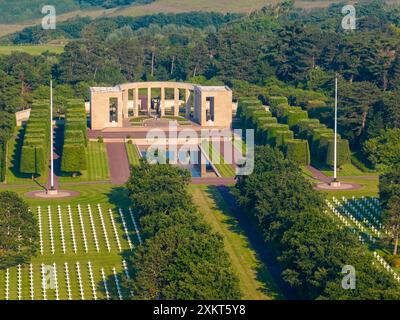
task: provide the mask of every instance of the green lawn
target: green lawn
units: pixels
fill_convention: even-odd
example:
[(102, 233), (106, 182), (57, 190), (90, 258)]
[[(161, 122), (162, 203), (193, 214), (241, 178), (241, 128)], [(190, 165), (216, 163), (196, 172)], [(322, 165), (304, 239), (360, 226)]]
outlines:
[(80, 176), (74, 177), (65, 175), (60, 177), (60, 182), (75, 182), (98, 181), (107, 181), (110, 179), (108, 165), (108, 159), (106, 149), (104, 143), (94, 142), (90, 141), (88, 144), (86, 158), (87, 156), (87, 161), (88, 169), (82, 172)]
[[(366, 173), (362, 171), (352, 164), (348, 163), (349, 164), (344, 164), (338, 172), (338, 176), (346, 177), (347, 176), (355, 177), (362, 176), (379, 176), (379, 172), (374, 172)], [(320, 170), (326, 175), (332, 177), (333, 177), (333, 168), (327, 167), (328, 166), (317, 165), (316, 168)]]
[[(34, 299), (43, 300), (43, 292), (41, 286), (41, 264), (48, 266), (56, 263), (59, 292), (60, 299), (68, 299), (64, 264), (68, 262), (72, 299), (80, 300), (78, 273), (76, 265), (79, 261), (85, 301), (93, 299), (92, 284), (90, 280), (88, 262), (92, 262), (93, 282), (98, 299), (104, 299), (106, 295), (100, 270), (104, 268), (109, 293), (112, 299), (118, 299), (117, 287), (112, 268), (117, 270), (117, 278), (121, 286), (122, 299), (129, 299), (131, 294), (121, 285), (121, 276), (124, 271), (122, 265), (123, 257), (132, 250), (127, 239), (129, 238), (133, 251), (138, 244), (138, 239), (132, 218), (129, 212), (126, 194), (123, 189), (109, 185), (71, 186), (69, 189), (81, 192), (80, 196), (72, 200), (28, 200), (31, 210), (38, 220), (38, 206), (41, 206), (41, 214), (43, 249), (43, 254), (38, 250), (37, 255), (31, 260), (33, 267)], [(30, 299), (30, 281), (29, 264), (22, 267), (21, 289), (22, 299)], [(9, 299), (18, 299), (17, 286), (17, 267), (9, 268)], [(0, 274), (0, 300), (6, 297), (5, 283), (5, 269)], [(47, 299), (51, 300), (55, 299), (56, 289), (46, 289)], [(122, 215), (127, 227), (127, 234), (121, 223), (122, 219), (118, 209), (122, 208)], [(15, 189), (18, 194), (23, 195), (32, 188)], [(77, 204), (81, 204), (83, 228), (79, 214)], [(54, 253), (52, 253), (51, 232), (54, 239)], [(72, 225), (68, 210), (68, 203), (71, 207)], [(63, 252), (62, 237), (65, 243), (65, 253)], [(85, 247), (84, 233), (86, 235), (87, 253)], [(101, 203), (101, 214), (96, 206)], [(88, 203), (91, 207), (92, 219), (89, 212)], [(74, 241), (77, 249), (75, 254), (74, 247)], [(48, 210), (50, 204), (51, 212), (50, 216)], [(60, 205), (60, 215), (58, 211), (58, 205)], [(108, 250), (107, 239), (110, 250)], [(102, 214), (104, 227), (101, 218)], [(96, 245), (97, 238), (98, 248)]]
[(235, 177), (236, 174), (234, 169), (231, 164), (226, 164), (224, 159), (222, 155), (216, 150), (211, 142), (203, 142), (202, 145), (210, 160), (212, 161), (216, 168), (218, 170), (222, 177)]
[(127, 143), (125, 145), (128, 156), (129, 164), (133, 166), (135, 166), (139, 165), (140, 156), (138, 152), (137, 147), (135, 144), (131, 144)]
[(24, 52), (33, 55), (39, 55), (47, 51), (51, 52), (52, 53), (60, 54), (64, 52), (64, 46), (62, 45), (53, 45), (47, 44), (45, 45), (8, 45), (0, 46), (0, 55), (10, 55), (13, 51)]
[(17, 128), (14, 137), (9, 140), (7, 145), (6, 176), (6, 183), (16, 185), (31, 185), (35, 184), (35, 181), (40, 184), (46, 184), (48, 175), (48, 169), (47, 166), (45, 172), (42, 176), (38, 177), (33, 181), (30, 174), (21, 173), (19, 169), (20, 165), (20, 154), (23, 140), (21, 136), (21, 128)]
[(350, 190), (348, 191), (344, 190), (338, 191), (334, 190), (330, 191), (320, 191), (327, 195), (328, 198), (332, 198), (333, 195), (337, 198), (341, 198), (343, 196), (350, 198), (353, 196), (359, 198), (363, 196), (368, 197), (378, 197), (378, 186), (379, 182), (378, 177), (374, 178), (375, 177), (366, 178), (361, 177), (359, 178), (353, 178), (349, 179), (345, 178), (338, 179), (344, 183), (351, 183), (361, 185), (361, 189), (355, 190)]
[(216, 188), (212, 186), (196, 186), (192, 185), (190, 188), (195, 203), (204, 217), (207, 223), (210, 224), (214, 231), (219, 233), (224, 237), (225, 249), (229, 255), (235, 272), (239, 276), (241, 290), (243, 299), (259, 300), (272, 299), (283, 299), (282, 295), (277, 288), (266, 267), (259, 259), (255, 250), (252, 248), (246, 235), (240, 227), (237, 219), (231, 211)]

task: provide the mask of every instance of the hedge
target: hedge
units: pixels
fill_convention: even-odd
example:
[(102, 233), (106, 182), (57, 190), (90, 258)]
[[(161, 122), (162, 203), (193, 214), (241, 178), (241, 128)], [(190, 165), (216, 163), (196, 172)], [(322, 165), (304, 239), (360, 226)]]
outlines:
[(2, 141), (0, 141), (0, 182), (2, 182), (5, 180), (6, 166), (6, 159), (7, 147), (7, 143)]
[(63, 150), (61, 158), (61, 171), (75, 174), (87, 169), (86, 148), (88, 140), (87, 137), (87, 121), (84, 103), (82, 100), (70, 100), (67, 104), (64, 131), (64, 139)]
[(28, 174), (37, 175), (43, 174), (47, 165), (48, 155), (50, 151), (50, 145), (49, 141), (50, 133), (50, 113), (48, 101), (35, 101), (32, 106), (30, 117), (25, 128), (20, 158), (20, 172)]
[(288, 159), (298, 164), (298, 165), (307, 166), (310, 164), (310, 156), (309, 145), (307, 140), (303, 140), (294, 139), (290, 140), (286, 140), (284, 146), (284, 151), (287, 158)]
[(64, 143), (63, 150), (61, 162), (61, 169), (63, 172), (74, 173), (80, 172), (87, 169), (86, 154), (85, 146), (82, 144), (74, 144)]
[(271, 110), (275, 110), (278, 105), (283, 104), (288, 104), (288, 99), (285, 97), (272, 96), (268, 98), (268, 101), (271, 108)]
[(276, 131), (275, 133), (276, 137), (275, 140), (275, 145), (279, 147), (284, 146), (285, 142), (285, 141), (294, 139), (294, 135), (293, 131), (286, 130), (284, 131)]
[(308, 113), (305, 111), (289, 111), (285, 117), (285, 123), (289, 125), (290, 128), (294, 127), (300, 120), (303, 120), (308, 119)]
[[(337, 143), (337, 163), (338, 167), (342, 166), (343, 164), (350, 163), (351, 161), (351, 154), (348, 140), (343, 139), (345, 140), (338, 140)], [(334, 166), (334, 141), (330, 140), (328, 143), (326, 161), (327, 165)]]
[(30, 143), (22, 146), (21, 154), (20, 171), (27, 174), (38, 175), (43, 173), (45, 169), (47, 157), (46, 148), (42, 145)]

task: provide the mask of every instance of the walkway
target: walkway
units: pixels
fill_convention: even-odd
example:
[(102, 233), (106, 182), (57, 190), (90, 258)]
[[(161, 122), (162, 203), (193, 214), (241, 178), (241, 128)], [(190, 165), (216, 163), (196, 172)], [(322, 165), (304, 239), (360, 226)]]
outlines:
[(312, 174), (313, 178), (322, 182), (329, 183), (331, 183), (333, 179), (327, 176), (323, 173), (314, 167), (310, 165), (306, 167), (310, 172)]
[(108, 155), (108, 160), (110, 172), (111, 180), (112, 184), (122, 184), (126, 183), (129, 178), (130, 174), (130, 166), (124, 142), (114, 142), (112, 143), (106, 143), (106, 147)]

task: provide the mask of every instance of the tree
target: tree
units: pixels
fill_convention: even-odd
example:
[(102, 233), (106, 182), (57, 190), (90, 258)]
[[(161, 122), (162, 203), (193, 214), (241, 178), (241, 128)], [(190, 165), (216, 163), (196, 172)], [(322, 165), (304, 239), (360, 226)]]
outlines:
[(0, 193), (0, 253), (0, 269), (3, 269), (28, 262), (31, 257), (36, 254), (38, 237), (38, 227), (36, 222), (26, 203), (15, 193), (7, 191)]
[(191, 179), (188, 171), (167, 164), (159, 165), (151, 165), (142, 159), (139, 166), (132, 169), (130, 178), (127, 184), (128, 193), (133, 205), (133, 210), (139, 214), (142, 230), (143, 242), (128, 259), (128, 264), (132, 270), (132, 275), (130, 279), (124, 277), (124, 283), (134, 294), (135, 298), (140, 299), (239, 299), (241, 295), (238, 284), (238, 279), (234, 274), (227, 254), (224, 250), (224, 245), (222, 237), (212, 232), (194, 206), (186, 187)]
[(385, 229), (389, 231), (389, 240), (394, 241), (393, 255), (397, 255), (398, 249), (400, 226), (400, 164), (392, 167), (384, 174), (380, 176), (379, 187), (379, 191), (381, 203), (383, 210), (383, 222)]
[(383, 169), (392, 167), (396, 165), (400, 165), (400, 129), (389, 129), (385, 131), (383, 129), (378, 137), (370, 139), (364, 142), (363, 147), (363, 151), (366, 156), (369, 160), (376, 168)]

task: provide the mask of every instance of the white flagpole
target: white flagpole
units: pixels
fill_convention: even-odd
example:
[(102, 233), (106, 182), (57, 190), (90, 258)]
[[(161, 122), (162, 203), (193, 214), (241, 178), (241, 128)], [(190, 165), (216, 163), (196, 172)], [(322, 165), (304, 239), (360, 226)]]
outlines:
[(53, 128), (53, 95), (52, 80), (50, 80), (50, 141), (51, 165), (51, 190), (54, 190), (54, 155), (53, 150), (54, 146), (53, 145), (54, 143), (53, 138), (54, 140), (53, 133), (54, 135)]
[(338, 77), (336, 73), (335, 84), (335, 120), (334, 131), (335, 129), (334, 138), (334, 182), (338, 181), (337, 180), (337, 119), (338, 99)]

